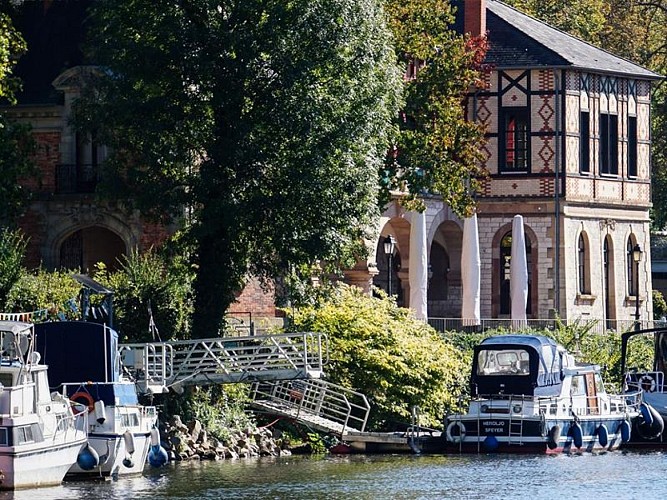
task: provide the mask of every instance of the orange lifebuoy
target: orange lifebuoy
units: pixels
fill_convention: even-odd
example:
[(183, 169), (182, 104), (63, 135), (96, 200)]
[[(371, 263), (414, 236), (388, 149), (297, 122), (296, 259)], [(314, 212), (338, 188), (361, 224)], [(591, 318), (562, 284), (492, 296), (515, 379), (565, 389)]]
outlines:
[[(91, 395), (87, 392), (83, 391), (80, 391), (73, 394), (70, 398), (71, 401), (80, 404), (87, 406), (88, 412), (90, 415), (94, 410), (94, 401)], [(76, 405), (74, 405), (73, 410), (75, 414), (78, 414), (79, 412)], [(83, 399), (86, 402), (79, 401)]]

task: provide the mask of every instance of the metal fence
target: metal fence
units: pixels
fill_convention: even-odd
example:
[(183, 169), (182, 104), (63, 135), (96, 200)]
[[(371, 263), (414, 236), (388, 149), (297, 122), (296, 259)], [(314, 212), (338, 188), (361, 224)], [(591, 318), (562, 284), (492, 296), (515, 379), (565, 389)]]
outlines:
[[(428, 323), (439, 332), (451, 331), (466, 332), (483, 332), (489, 330), (502, 329), (512, 331), (556, 330), (560, 325), (585, 327), (596, 333), (616, 332), (621, 333), (634, 329), (637, 323), (633, 320), (607, 320), (588, 318), (579, 318), (571, 320), (559, 319), (526, 319), (526, 326), (519, 329), (514, 329), (510, 318), (485, 318), (481, 320), (479, 325), (466, 325), (461, 318), (438, 318), (428, 317)], [(639, 328), (644, 329), (665, 326), (665, 321), (653, 320), (649, 321), (639, 321)]]

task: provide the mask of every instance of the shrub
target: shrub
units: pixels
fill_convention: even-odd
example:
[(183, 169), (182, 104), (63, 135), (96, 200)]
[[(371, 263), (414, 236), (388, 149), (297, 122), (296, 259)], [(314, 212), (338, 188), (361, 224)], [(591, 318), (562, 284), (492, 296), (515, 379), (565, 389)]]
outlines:
[[(143, 342), (160, 340), (181, 339), (189, 337), (189, 320), (191, 312), (191, 278), (182, 268), (171, 266), (158, 254), (152, 250), (142, 254), (134, 251), (122, 261), (120, 270), (110, 273), (103, 264), (98, 264), (95, 279), (114, 291), (114, 306), (115, 326), (121, 336), (123, 342)], [(155, 339), (150, 328), (149, 306), (157, 329)]]
[(73, 278), (69, 272), (54, 271), (50, 272), (40, 268), (32, 272), (24, 271), (8, 293), (4, 312), (27, 312), (41, 310), (47, 310), (49, 319), (76, 319), (80, 316), (75, 304), (82, 286)]
[(380, 292), (380, 298), (370, 297), (356, 287), (339, 285), (335, 293), (316, 306), (308, 306), (286, 313), (293, 314), (291, 328), (297, 331), (310, 331), (326, 333), (329, 339), (329, 364), (326, 368), (327, 380), (364, 393), (371, 404), (369, 428), (391, 430), (403, 427), (410, 422), (412, 405), (420, 407), (421, 425), (439, 428), (445, 412), (456, 409), (467, 383), (467, 374), (461, 352), (444, 341), (428, 324), (416, 319), (408, 309), (397, 307), (395, 301)]
[(658, 290), (652, 290), (653, 311), (653, 315), (654, 319), (659, 319), (667, 315), (667, 303), (662, 293)]

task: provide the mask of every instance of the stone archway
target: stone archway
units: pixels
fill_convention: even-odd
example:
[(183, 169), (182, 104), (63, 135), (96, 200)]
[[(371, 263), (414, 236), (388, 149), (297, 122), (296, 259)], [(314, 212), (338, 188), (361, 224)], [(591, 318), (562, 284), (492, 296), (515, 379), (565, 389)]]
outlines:
[(104, 263), (108, 269), (113, 271), (119, 267), (119, 259), (127, 254), (127, 248), (121, 237), (109, 229), (99, 226), (90, 226), (83, 228), (77, 229), (64, 238), (59, 246), (58, 257), (58, 267), (65, 269), (77, 269), (85, 273), (90, 273), (98, 262)]
[(428, 317), (456, 318), (460, 316), (462, 291), (461, 274), (462, 229), (454, 220), (446, 220), (439, 224), (433, 235), (430, 248), (429, 259)]

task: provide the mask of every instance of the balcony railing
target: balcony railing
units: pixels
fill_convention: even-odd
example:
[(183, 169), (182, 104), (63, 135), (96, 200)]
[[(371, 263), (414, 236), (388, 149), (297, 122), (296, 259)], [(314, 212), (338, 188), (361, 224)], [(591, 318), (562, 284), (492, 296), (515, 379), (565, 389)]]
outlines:
[(78, 194), (93, 193), (97, 185), (99, 172), (97, 165), (89, 164), (60, 164), (56, 166), (56, 194)]

